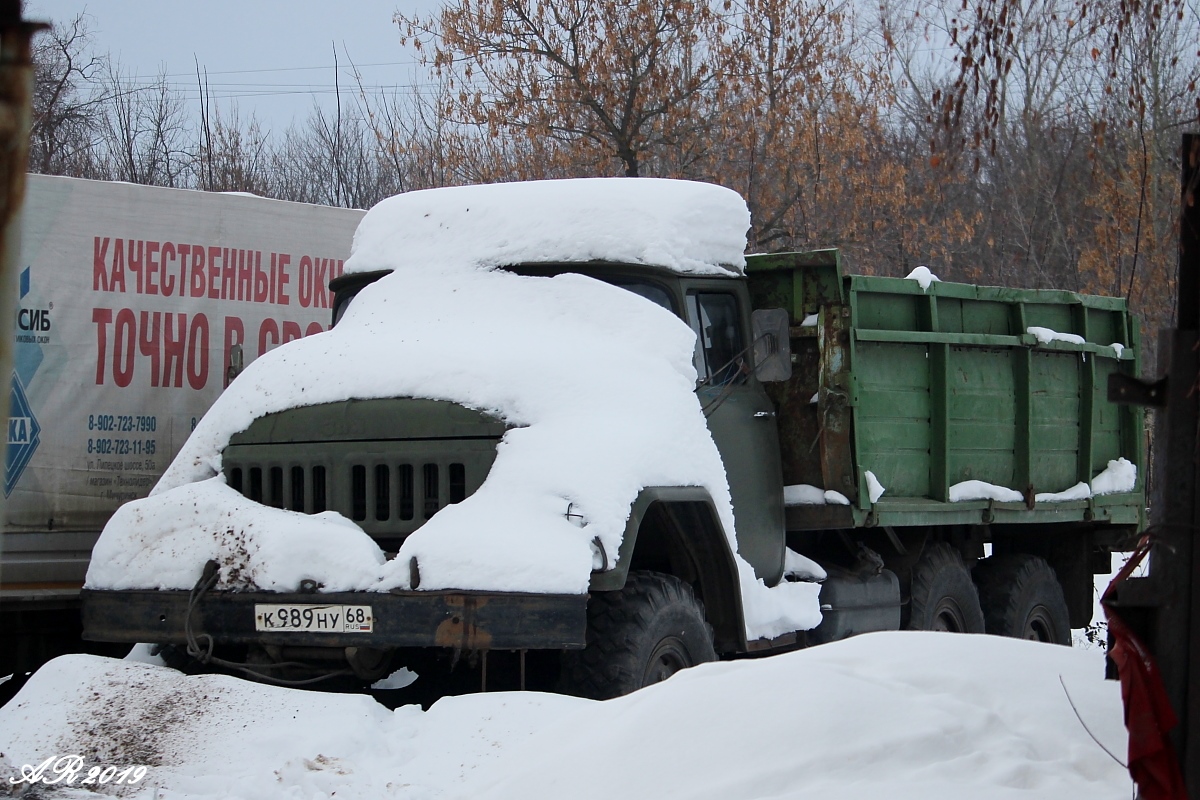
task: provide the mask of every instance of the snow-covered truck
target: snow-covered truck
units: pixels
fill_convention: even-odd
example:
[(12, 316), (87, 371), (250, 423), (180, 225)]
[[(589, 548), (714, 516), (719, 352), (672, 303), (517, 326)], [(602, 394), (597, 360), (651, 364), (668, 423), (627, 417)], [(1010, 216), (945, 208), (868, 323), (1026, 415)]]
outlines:
[[(24, 612), (76, 608), (91, 549), (108, 518), (125, 501), (146, 496), (207, 408), (224, 388), (231, 352), (241, 351), (246, 362), (277, 345), (330, 326), (329, 279), (338, 275), (362, 212), (230, 194), (210, 193), (30, 174), (22, 219), (11, 400), (4, 479), (5, 517), (0, 539), (0, 602), (7, 632), (5, 658), (24, 650), (17, 637), (42, 633), (41, 617), (23, 618)], [(30, 668), (32, 663), (9, 663), (9, 669)]]
[(379, 204), (360, 223), (344, 275), (333, 282), (333, 330), (279, 348), (256, 361), (216, 401), (149, 498), (126, 505), (112, 518), (95, 548), (84, 596), (85, 637), (101, 641), (157, 643), (169, 663), (196, 662), (284, 684), (341, 675), (372, 682), (398, 666), (473, 665), (482, 686), (553, 688), (603, 699), (631, 691), (701, 662), (827, 642), (865, 631), (903, 628), (995, 633), (1062, 643), (1091, 617), (1092, 579), (1143, 525), (1142, 412), (1106, 400), (1107, 375), (1136, 373), (1137, 329), (1120, 299), (942, 283), (924, 268), (905, 279), (843, 275), (836, 251), (743, 256), (750, 214), (738, 194), (712, 185), (649, 179), (586, 179), (409, 192)]

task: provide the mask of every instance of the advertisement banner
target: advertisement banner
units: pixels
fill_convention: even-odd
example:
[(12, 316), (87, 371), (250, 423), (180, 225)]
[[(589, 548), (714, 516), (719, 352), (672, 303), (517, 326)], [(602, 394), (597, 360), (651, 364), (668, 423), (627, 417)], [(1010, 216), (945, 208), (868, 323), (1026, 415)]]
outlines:
[(97, 531), (120, 504), (147, 494), (203, 414), (224, 388), (232, 346), (241, 345), (246, 363), (282, 343), (328, 330), (332, 314), (328, 281), (341, 273), (361, 211), (270, 200), (247, 195), (203, 192), (31, 175), (24, 210), (5, 477), (6, 531)]

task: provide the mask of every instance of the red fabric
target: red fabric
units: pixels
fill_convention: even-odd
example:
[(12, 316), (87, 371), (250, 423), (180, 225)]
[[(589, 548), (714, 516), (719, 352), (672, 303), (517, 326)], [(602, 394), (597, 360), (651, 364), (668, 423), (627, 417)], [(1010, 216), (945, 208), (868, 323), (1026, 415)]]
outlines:
[(1152, 655), (1132, 630), (1109, 605), (1110, 598), (1117, 586), (1126, 579), (1150, 551), (1148, 539), (1144, 536), (1132, 557), (1107, 588), (1102, 599), (1112, 645), (1108, 654), (1117, 666), (1125, 710), (1125, 723), (1129, 734), (1128, 753), (1128, 769), (1139, 790), (1140, 800), (1187, 800), (1187, 793), (1176, 755), (1166, 734), (1179, 723), (1165, 691), (1159, 671)]

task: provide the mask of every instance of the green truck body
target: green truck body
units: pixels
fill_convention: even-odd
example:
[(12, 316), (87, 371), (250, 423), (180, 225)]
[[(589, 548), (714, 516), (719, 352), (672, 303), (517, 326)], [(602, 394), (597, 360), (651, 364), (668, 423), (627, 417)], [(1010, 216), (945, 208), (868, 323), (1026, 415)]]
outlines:
[[(1107, 400), (1108, 377), (1115, 373), (1137, 375), (1138, 329), (1123, 300), (1057, 291), (1028, 290), (934, 282), (923, 290), (916, 280), (842, 275), (836, 250), (749, 257), (747, 272), (754, 307), (784, 307), (791, 317), (794, 360), (803, 367), (769, 391), (779, 407), (784, 482), (816, 485), (842, 492), (854, 505), (829, 507), (840, 518), (807, 522), (801, 506), (789, 512), (789, 528), (1089, 522), (1138, 525), (1144, 514), (1143, 465), (1144, 413), (1141, 407), (1116, 405)], [(1138, 467), (1139, 481), (1135, 491), (1072, 501), (1034, 503), (1036, 494), (1061, 492), (1093, 478), (1119, 457)], [(950, 486), (971, 479), (1019, 490), (1026, 498), (1023, 502), (974, 501), (949, 503)], [(1083, 344), (1055, 340), (1044, 345), (1027, 330), (1033, 326), (1082, 337)], [(875, 503), (869, 502), (862, 474), (870, 469), (888, 491)], [(818, 317), (816, 326), (800, 326), (812, 314)]]
[[(736, 566), (711, 498), (698, 486), (645, 487), (632, 505), (622, 545), (592, 575), (589, 595), (574, 596), (419, 590), (419, 567), (413, 563), (413, 590), (321, 596), (323, 602), (370, 604), (379, 623), (371, 635), (256, 631), (254, 604), (313, 604), (313, 588), (294, 592), (83, 591), (85, 636), (99, 641), (160, 641), (172, 652), (279, 682), (299, 663), (347, 665), (360, 679), (373, 680), (395, 664), (437, 654), (458, 665), (460, 653), (520, 653), (520, 687), (526, 685), (525, 651), (550, 654), (547, 682), (529, 684), (599, 697), (625, 693), (700, 661), (835, 640), (858, 632), (901, 627), (998, 633), (1061, 643), (1091, 618), (1093, 573), (1108, 572), (1111, 551), (1128, 546), (1145, 519), (1142, 410), (1107, 401), (1108, 375), (1137, 375), (1138, 331), (1122, 299), (935, 282), (925, 290), (915, 280), (843, 275), (837, 251), (747, 256), (746, 277), (700, 277), (652, 267), (606, 263), (518, 265), (510, 269), (529, 276), (576, 272), (637, 292), (672, 311), (697, 331), (697, 395), (728, 475), (740, 554), (768, 586), (803, 577), (788, 571), (787, 547), (819, 563), (828, 574), (820, 595), (825, 619), (819, 628), (750, 642), (745, 634)], [(438, 509), (469, 496), (485, 479), (505, 424), (448, 402), (396, 398), (302, 407), (261, 418), (232, 440), (223, 457), (227, 482), (255, 502), (311, 513), (335, 509), (356, 522), (389, 553)], [(1058, 502), (1036, 499), (1091, 480), (1120, 457), (1139, 468), (1133, 491)], [(1022, 501), (951, 501), (951, 486), (971, 479), (1020, 492)], [(799, 484), (835, 491), (849, 501), (786, 506), (784, 487)], [(334, 320), (358, 290), (381, 274), (346, 275), (335, 283)], [(1083, 343), (1038, 340), (1032, 326), (1081, 337)], [(872, 503), (867, 486), (868, 471), (887, 489)], [(786, 311), (786, 335), (762, 328)], [(704, 325), (718, 315), (727, 320), (720, 338)]]

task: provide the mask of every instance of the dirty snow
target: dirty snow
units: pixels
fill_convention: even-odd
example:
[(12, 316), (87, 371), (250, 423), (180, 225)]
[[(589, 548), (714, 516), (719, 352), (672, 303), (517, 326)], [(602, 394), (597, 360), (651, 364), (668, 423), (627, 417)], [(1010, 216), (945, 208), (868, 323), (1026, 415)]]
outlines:
[(1015, 490), (1005, 487), (978, 480), (968, 480), (952, 485), (949, 489), (949, 502), (960, 502), (978, 500), (994, 500), (1000, 502), (1020, 502), (1024, 499), (1022, 494)]
[(868, 492), (868, 496), (871, 503), (876, 503), (882, 495), (886, 492), (886, 488), (881, 484), (875, 475), (868, 470), (864, 472), (864, 477), (867, 484)]
[(1048, 328), (1037, 326), (1031, 326), (1027, 328), (1027, 333), (1034, 335), (1037, 340), (1040, 344), (1048, 344), (1054, 341), (1059, 341), (1076, 344), (1085, 344), (1085, 338), (1076, 334), (1060, 333)]
[(933, 282), (940, 282), (940, 279), (930, 271), (928, 267), (924, 266), (918, 266), (909, 273), (905, 279), (917, 281), (923, 292), (927, 292)]
[(1117, 493), (1130, 492), (1135, 489), (1137, 478), (1137, 467), (1123, 457), (1115, 460), (1110, 460), (1105, 470), (1094, 477), (1091, 484), (1091, 492), (1095, 496)]
[[(418, 558), (422, 589), (585, 593), (593, 565), (592, 540), (598, 536), (608, 553), (617, 553), (631, 504), (643, 486), (702, 486), (709, 490), (735, 553), (734, 521), (724, 469), (695, 395), (694, 335), (686, 323), (643, 297), (583, 276), (524, 277), (490, 267), (498, 263), (609, 260), (655, 264), (702, 274), (740, 271), (749, 215), (737, 193), (711, 185), (661, 180), (589, 179), (440, 189), (403, 194), (376, 205), (361, 222), (345, 271), (394, 270), (361, 291), (335, 330), (282, 345), (251, 363), (207, 412), (149, 497), (125, 505), (111, 518), (97, 545), (86, 583), (91, 588), (192, 588), (209, 557), (222, 562), (221, 588), (295, 589), (304, 577), (324, 584), (323, 590), (409, 588), (409, 560)], [(450, 400), (493, 414), (509, 424), (492, 470), (476, 494), (443, 510), (406, 539), (397, 557), (387, 562), (369, 536), (336, 515), (316, 519), (249, 505), (224, 485), (219, 456), (231, 436), (261, 416), (292, 407), (350, 399), (400, 396)], [(748, 638), (768, 637), (820, 624), (815, 587), (792, 584), (768, 589), (739, 555), (738, 564)], [(584, 518), (580, 527), (566, 519), (567, 507)]]
[[(1081, 797), (1121, 800), (1132, 796), (1128, 775), (1089, 736), (1071, 706), (1105, 747), (1123, 758), (1127, 749), (1118, 683), (1104, 681), (1094, 655), (1052, 645), (983, 636), (893, 631), (862, 636), (776, 657), (702, 665), (633, 695), (603, 703), (535, 693), (497, 693), (445, 698), (424, 712), (412, 705), (389, 711), (365, 696), (327, 694), (258, 685), (223, 676), (186, 676), (165, 668), (80, 655), (61, 657), (41, 669), (0, 713), (0, 771), (15, 775), (21, 766), (66, 753), (85, 754), (90, 764), (149, 765), (147, 778), (127, 796), (147, 800), (390, 798), (694, 798), (701, 800), (836, 797), (840, 800)], [(81, 792), (55, 796), (105, 796)]]
[(1093, 495), (1088, 484), (1081, 481), (1070, 488), (1061, 492), (1053, 493), (1037, 493), (1035, 496), (1035, 502), (1063, 502), (1088, 499)]
[(826, 490), (806, 484), (796, 484), (784, 486), (784, 506), (833, 504), (840, 505), (850, 505), (850, 501), (842, 494), (834, 490)]

